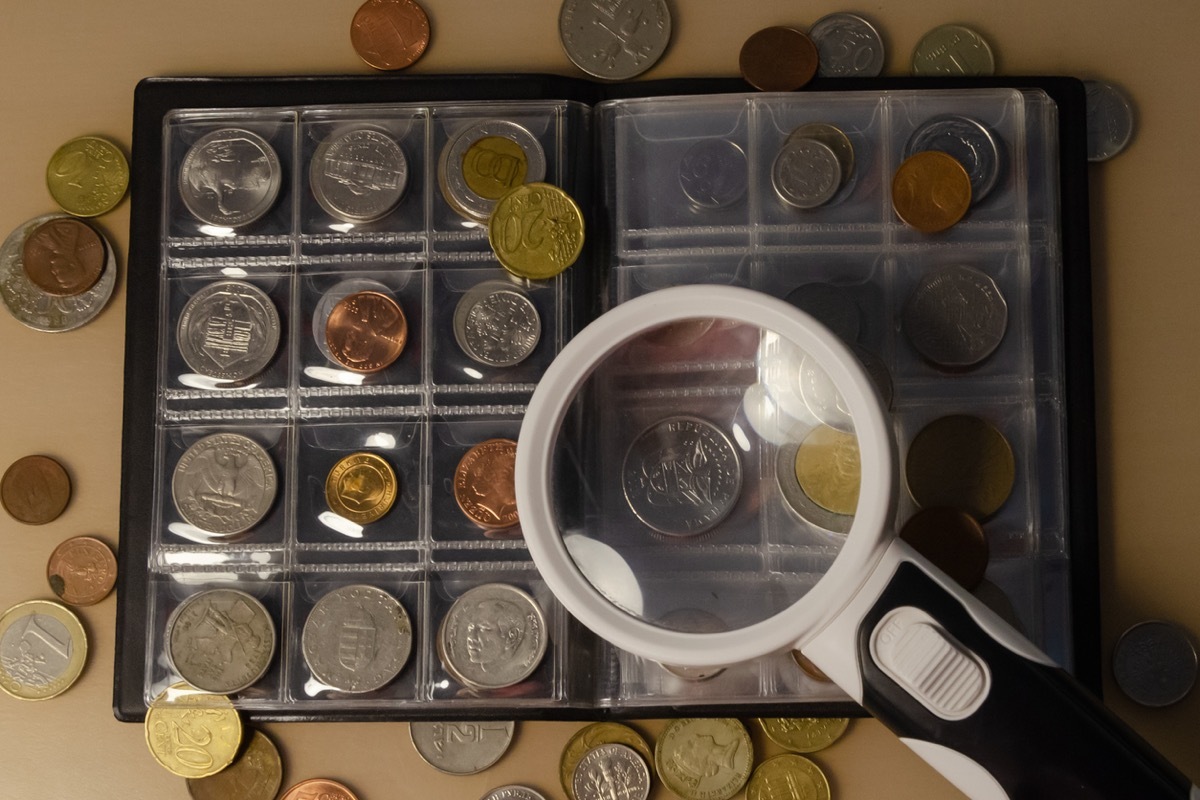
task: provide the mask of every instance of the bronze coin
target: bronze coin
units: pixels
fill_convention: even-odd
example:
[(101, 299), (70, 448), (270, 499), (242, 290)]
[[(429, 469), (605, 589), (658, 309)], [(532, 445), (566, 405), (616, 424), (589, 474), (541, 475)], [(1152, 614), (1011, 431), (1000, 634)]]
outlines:
[(91, 226), (77, 219), (56, 218), (41, 224), (28, 235), (24, 242), (22, 255), (25, 274), (34, 285), (48, 294), (56, 296), (72, 296), (81, 294), (92, 288), (103, 274), (106, 258), (106, 249), (102, 238)]
[(1002, 433), (991, 423), (971, 415), (951, 415), (933, 421), (919, 432), (910, 445), (906, 459), (906, 477), (910, 493), (920, 508), (948, 507), (962, 510), (981, 520), (993, 515), (1009, 497), (1015, 481), (1015, 460), (1011, 446)]
[(56, 595), (66, 603), (77, 606), (88, 606), (97, 603), (106, 597), (114, 586), (117, 574), (117, 562), (111, 549), (103, 542), (93, 537), (80, 536), (65, 540), (53, 550), (47, 565), (47, 575), (50, 586)]
[(0, 502), (11, 516), (21, 522), (34, 525), (47, 523), (57, 518), (65, 510), (71, 495), (71, 483), (65, 468), (57, 461), (47, 456), (33, 455), (19, 459), (9, 466), (0, 480)]
[(356, 795), (347, 787), (333, 780), (318, 778), (311, 778), (303, 781), (287, 789), (279, 800), (357, 800)]
[(799, 650), (792, 649), (790, 653), (797, 666), (810, 677), (817, 681), (825, 683), (831, 683), (832, 681), (828, 676)]
[(502, 529), (514, 527), (519, 521), (515, 495), (515, 471), (516, 441), (498, 438), (485, 441), (474, 446), (462, 457), (456, 469), (453, 486), (455, 499), (463, 513), (476, 524), (485, 529)]
[(919, 511), (906, 522), (898, 536), (967, 590), (974, 591), (983, 579), (989, 559), (988, 543), (982, 527), (973, 516), (957, 509), (942, 507), (931, 507)]
[(970, 207), (972, 196), (969, 174), (962, 164), (950, 155), (937, 151), (925, 151), (914, 154), (903, 162), (894, 174), (891, 188), (893, 208), (904, 223), (924, 233), (936, 233), (950, 228), (962, 218)]
[(338, 363), (355, 372), (372, 373), (384, 370), (396, 360), (404, 349), (407, 339), (407, 321), (399, 304), (392, 298), (379, 292), (365, 291), (348, 295), (335, 305), (328, 319), (325, 332), (328, 349)]
[(371, 67), (381, 70), (398, 70), (412, 65), (423, 55), (430, 41), (430, 26), (428, 16), (422, 7), (413, 0), (368, 0), (356, 11), (351, 28), (351, 42), (359, 57)]
[(739, 68), (744, 79), (757, 89), (764, 91), (792, 91), (803, 87), (815, 76), (818, 66), (818, 50), (809, 36), (801, 31), (789, 27), (776, 26), (763, 29), (751, 35), (744, 44), (739, 54)]

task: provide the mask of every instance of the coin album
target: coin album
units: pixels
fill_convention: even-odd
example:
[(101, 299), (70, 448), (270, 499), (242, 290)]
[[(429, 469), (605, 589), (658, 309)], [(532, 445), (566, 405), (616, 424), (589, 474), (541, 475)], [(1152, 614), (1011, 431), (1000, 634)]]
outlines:
[[(119, 719), (140, 720), (149, 701), (186, 676), (172, 660), (171, 629), (190, 599), (212, 589), (236, 589), (259, 603), (271, 621), (264, 628), (245, 601), (206, 610), (211, 627), (233, 629), (243, 651), (273, 637), (265, 672), (231, 693), (235, 706), (257, 719), (582, 718), (692, 714), (846, 715), (859, 712), (835, 686), (815, 680), (788, 652), (737, 664), (704, 681), (617, 650), (569, 618), (538, 575), (519, 530), (472, 520), (455, 494), (455, 475), (469, 450), (492, 439), (517, 439), (525, 406), (543, 372), (573, 334), (604, 309), (661, 288), (704, 282), (743, 286), (785, 299), (805, 286), (833, 287), (855, 317), (849, 342), (883, 368), (901, 470), (896, 529), (917, 510), (903, 475), (908, 448), (926, 424), (964, 414), (990, 422), (1012, 447), (1016, 478), (1006, 503), (982, 522), (991, 555), (980, 596), (1093, 688), (1098, 688), (1094, 439), (1082, 88), (1073, 79), (825, 80), (798, 94), (751, 93), (741, 81), (696, 79), (607, 85), (545, 76), (407, 77), (148, 79), (137, 87), (127, 336), (119, 614), (114, 704)], [(518, 144), (528, 175), (565, 189), (583, 208), (587, 227), (584, 254), (574, 266), (544, 283), (513, 278), (498, 264), (489, 245), (485, 213), (463, 198), (460, 148), (486, 135)], [(836, 554), (839, 536), (806, 519), (784, 496), (774, 446), (761, 444), (745, 451), (740, 502), (763, 508), (754, 527), (739, 525), (737, 512), (691, 549), (688, 564), (669, 573), (683, 587), (713, 580), (750, 585), (762, 570), (817, 571)], [(599, 403), (574, 422), (610, 430), (583, 468), (613, 483), (574, 510), (623, 501), (620, 464), (638, 432), (671, 415), (697, 416), (725, 431), (752, 424), (742, 394), (693, 380), (724, 366), (697, 354), (667, 365), (631, 367), (629, 395)], [(928, 235), (904, 224), (892, 209), (890, 183), (910, 141), (926, 122), (952, 115), (977, 122), (996, 144), (992, 182), (959, 224)], [(389, 594), (407, 614), (412, 644), (395, 676), (367, 692), (315, 674), (304, 648), (306, 620), (331, 591), (365, 584)], [(538, 607), (546, 651), (516, 684), (486, 687), (444, 662), (443, 622), (464, 593), (499, 583), (514, 588)], [(911, 299), (931, 273), (966, 267), (985, 278), (1007, 305), (1007, 325), (993, 353), (970, 367), (940, 364), (918, 349), (903, 321)], [(836, 193), (807, 209), (789, 200), (772, 170), (793, 131), (814, 123), (839, 129), (853, 148)], [(357, 453), (379, 458), (389, 504), (381, 515), (355, 516), (351, 488), (331, 490), (333, 471)], [(511, 305), (484, 310), (521, 326), (522, 336), (474, 343), (467, 312), (492, 292)], [(337, 642), (334, 657), (348, 667), (383, 644), (369, 625)], [(386, 358), (356, 337), (356, 319), (393, 326)], [(376, 208), (351, 190), (371, 170), (387, 195)], [(202, 619), (190, 648), (205, 649)], [(344, 327), (336, 317), (356, 297)]]

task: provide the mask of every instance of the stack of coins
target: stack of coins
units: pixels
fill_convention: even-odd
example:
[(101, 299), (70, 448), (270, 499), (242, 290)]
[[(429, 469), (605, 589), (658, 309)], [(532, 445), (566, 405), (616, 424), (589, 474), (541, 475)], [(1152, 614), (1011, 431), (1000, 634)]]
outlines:
[(263, 372), (275, 358), (281, 336), (281, 323), (275, 304), (263, 290), (247, 281), (225, 280), (205, 285), (191, 297), (181, 312), (176, 328), (176, 342), (184, 362), (196, 374), (208, 379), (216, 386), (233, 385), (246, 385)]
[(549, 634), (543, 612), (536, 600), (523, 590), (507, 584), (489, 583), (469, 589), (456, 599), (443, 618), (436, 636), (437, 653), (447, 673), (469, 691), (484, 692), (507, 688), (524, 682), (536, 671), (547, 651)]
[(121, 149), (108, 140), (93, 136), (82, 136), (68, 141), (56, 150), (47, 165), (46, 183), (52, 197), (65, 212), (77, 217), (95, 217), (112, 210), (124, 197), (129, 181), (129, 165)]
[(352, 694), (369, 693), (383, 688), (400, 674), (411, 654), (414, 635), (410, 619), (403, 605), (384, 590), (365, 585), (342, 586), (323, 595), (310, 611), (303, 628), (301, 648), (305, 662), (315, 679), (330, 689)]
[(907, 159), (920, 152), (935, 151), (950, 155), (966, 169), (970, 183), (972, 204), (980, 203), (992, 190), (1001, 174), (1003, 159), (999, 140), (983, 122), (965, 115), (940, 115), (927, 120), (915, 129), (904, 146), (903, 157)]
[(172, 476), (171, 489), (174, 505), (179, 515), (203, 537), (213, 541), (231, 541), (255, 528), (267, 515), (275, 501), (278, 483), (275, 465), (267, 451), (254, 440), (241, 434), (225, 432), (207, 436), (190, 445), (176, 464)]
[(848, 136), (837, 127), (827, 123), (808, 123), (797, 128), (791, 133), (776, 157), (772, 170), (772, 184), (779, 198), (788, 205), (803, 210), (811, 210), (829, 203), (852, 178), (855, 166), (854, 148)]
[[(561, 755), (559, 776), (562, 788), (569, 800), (584, 800), (595, 795), (586, 792), (582, 794), (576, 792), (576, 778), (581, 764), (588, 755), (598, 748), (608, 746), (617, 746), (625, 748), (637, 758), (646, 772), (646, 783), (654, 776), (654, 756), (645, 739), (634, 729), (626, 725), (610, 722), (602, 722), (589, 725), (576, 733), (568, 742)], [(639, 779), (642, 771), (627, 754), (622, 753), (621, 761)], [(592, 766), (580, 778), (585, 783), (592, 777), (588, 773), (594, 770), (596, 759), (592, 759)], [(615, 796), (637, 796), (631, 793), (623, 795), (618, 791)]]
[(180, 167), (179, 180), (180, 194), (185, 208), (202, 224), (222, 233), (251, 225), (264, 217), (275, 205), (282, 183), (282, 169), (277, 153), (265, 138), (250, 130), (242, 128), (224, 128), (206, 133), (191, 145)]

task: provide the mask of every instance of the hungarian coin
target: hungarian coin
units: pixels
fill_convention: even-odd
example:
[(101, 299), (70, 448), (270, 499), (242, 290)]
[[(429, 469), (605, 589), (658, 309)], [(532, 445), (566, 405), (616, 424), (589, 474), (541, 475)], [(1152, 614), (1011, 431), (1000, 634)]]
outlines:
[(923, 151), (915, 154), (904, 160), (894, 175), (891, 188), (893, 208), (903, 222), (924, 233), (935, 233), (948, 229), (961, 220), (971, 205), (972, 195), (970, 178), (965, 168), (954, 157), (938, 151)]
[(402, 604), (385, 591), (366, 585), (352, 585), (336, 589), (321, 597), (308, 615), (302, 634), (302, 652), (306, 663), (316, 679), (333, 688), (347, 693), (363, 693), (377, 690), (391, 682), (407, 663), (412, 648), (413, 632), (410, 619)]
[(484, 441), (472, 447), (460, 460), (454, 473), (453, 490), (456, 502), (467, 518), (481, 527), (489, 529), (507, 529), (519, 524), (519, 513), (516, 505), (515, 480), (516, 441), (498, 438)]
[(926, 275), (910, 294), (902, 312), (902, 327), (906, 336), (921, 356), (938, 366), (950, 369), (965, 369), (981, 363), (999, 347), (1007, 330), (1007, 304), (995, 281), (982, 271), (965, 265), (954, 265), (935, 270)]
[(849, 718), (759, 718), (758, 721), (767, 737), (781, 747), (793, 753), (813, 753), (828, 747), (844, 734), (849, 724)]
[(366, 64), (378, 70), (398, 70), (412, 65), (423, 55), (430, 41), (431, 35), (429, 19), (423, 8), (413, 0), (367, 0), (356, 12), (351, 25), (351, 42), (355, 51)]
[(1084, 86), (1086, 94), (1087, 150), (1089, 161), (1105, 161), (1122, 152), (1131, 140), (1134, 129), (1134, 113), (1131, 101), (1120, 89), (1110, 83), (1086, 79)]
[(845, 342), (854, 342), (860, 334), (862, 313), (851, 291), (845, 287), (837, 284), (821, 283), (808, 283), (794, 289), (785, 297), (785, 301), (810, 315)]
[(339, 460), (327, 475), (325, 486), (326, 501), (332, 511), (339, 516), (361, 525), (369, 524), (383, 518), (391, 509), (398, 494), (398, 482), (394, 471), (387, 460), (375, 453), (361, 452), (348, 455)]
[(222, 381), (241, 382), (258, 375), (273, 359), (278, 348), (281, 331), (280, 319), (274, 303), (266, 293), (252, 284), (229, 280), (208, 284), (194, 294), (183, 309), (176, 328), (176, 337), (180, 353), (189, 368), (202, 375)]
[(508, 367), (522, 362), (532, 353), (541, 338), (541, 319), (536, 307), (526, 294), (508, 284), (500, 282), (486, 282), (467, 292), (457, 304), (454, 319), (454, 332), (456, 341), (465, 354), (478, 363), (494, 367)]
[(861, 477), (860, 454), (856, 435), (824, 425), (813, 428), (800, 444), (796, 459), (796, 477), (804, 493), (821, 507), (835, 514), (852, 516), (857, 508)]
[(668, 724), (655, 745), (655, 761), (658, 775), (668, 789), (683, 798), (690, 800), (728, 800), (736, 795), (749, 779), (754, 759), (753, 746), (746, 728), (737, 719), (717, 718), (677, 719)]
[(793, 649), (790, 653), (793, 660), (800, 669), (811, 678), (819, 682), (826, 683), (832, 682), (830, 678), (818, 667), (800, 651)]
[(727, 436), (716, 426), (700, 418), (688, 416), (675, 416), (660, 421), (643, 431), (629, 446), (622, 465), (622, 486), (627, 503), (637, 518), (656, 531), (673, 537), (692, 537), (711, 530), (727, 517), (739, 500), (742, 484), (742, 467), (737, 451)]
[(803, 756), (787, 753), (767, 759), (755, 769), (747, 785), (746, 800), (830, 800), (831, 794), (827, 778), (816, 764)]
[(808, 523), (822, 530), (838, 534), (848, 534), (853, 522), (853, 515), (835, 513), (824, 508), (811, 499), (800, 485), (797, 473), (797, 458), (800, 445), (796, 442), (779, 446), (776, 459), (776, 478), (782, 496), (788, 507)]
[(358, 800), (357, 796), (347, 787), (340, 783), (332, 780), (320, 778), (313, 778), (299, 782), (285, 791), (279, 800)]
[(335, 132), (318, 146), (310, 162), (309, 176), (313, 194), (319, 205), (330, 215), (347, 222), (366, 223), (381, 219), (394, 209), (404, 195), (408, 180), (408, 163), (401, 146), (386, 133), (370, 128), (355, 128)]
[(57, 696), (68, 689), (82, 672), (87, 656), (87, 636), (77, 617), (69, 610), (58, 603), (36, 600), (19, 603), (0, 614), (0, 688), (13, 697), (26, 700), (42, 700)]
[(534, 598), (518, 588), (505, 584), (493, 583), (472, 588), (459, 597), (447, 612), (444, 624), (444, 652), (446, 665), (474, 688), (489, 690), (512, 686), (525, 680), (534, 673), (547, 651), (548, 633), (542, 610)]
[(243, 753), (228, 767), (215, 775), (204, 778), (189, 778), (186, 784), (192, 800), (276, 800), (282, 780), (282, 762), (277, 747), (263, 732), (255, 730)]
[(679, 180), (682, 191), (695, 206), (704, 209), (719, 209), (729, 207), (740, 201), (747, 192), (749, 176), (746, 156), (742, 148), (730, 140), (721, 138), (706, 138), (690, 146), (679, 162)]
[(204, 778), (220, 772), (233, 762), (242, 742), (242, 724), (239, 716), (228, 697), (201, 692), (181, 681), (172, 685), (151, 702), (144, 721), (145, 740), (155, 760), (175, 776), (192, 779)]
[(793, 91), (804, 86), (816, 75), (819, 57), (817, 47), (806, 33), (789, 27), (775, 26), (763, 29), (751, 35), (743, 45), (739, 54), (739, 69), (745, 81), (759, 90), (775, 92)]
[(915, 502), (922, 508), (943, 506), (957, 508), (981, 520), (991, 516), (1002, 506), (1011, 493), (1015, 479), (1015, 458), (1009, 442), (994, 425), (978, 417), (967, 415), (953, 415), (940, 418), (926, 425), (916, 436), (909, 447), (905, 471), (909, 490)]
[(912, 60), (913, 75), (950, 75), (989, 76), (995, 73), (995, 64), (991, 47), (983, 37), (968, 27), (950, 24), (937, 27), (923, 36), (915, 48)]
[(75, 606), (88, 606), (100, 602), (111, 592), (117, 578), (117, 561), (112, 551), (104, 542), (92, 537), (78, 536), (66, 540), (56, 547), (48, 560), (47, 569), (48, 582), (56, 595), (65, 602)]
[(248, 593), (231, 589), (210, 589), (191, 596), (180, 605), (168, 622), (167, 645), (171, 662), (184, 680), (201, 690), (221, 694), (233, 694), (254, 685), (266, 672), (275, 653), (276, 635), (274, 622), (264, 606)]
[(564, 0), (559, 14), (559, 34), (565, 53), (574, 64), (589, 75), (608, 80), (628, 80), (650, 69), (663, 56), (671, 36), (671, 15), (665, 0), (628, 0), (598, 3), (581, 0)]
[(57, 149), (47, 165), (46, 183), (52, 197), (63, 210), (77, 217), (93, 217), (108, 212), (121, 201), (128, 187), (130, 173), (128, 163), (120, 148), (106, 139), (92, 136), (84, 136), (70, 140)]
[(66, 297), (80, 295), (93, 287), (103, 274), (107, 256), (104, 240), (91, 226), (79, 220), (66, 218), (54, 218), (37, 227), (26, 238), (23, 246), (22, 265), (28, 279), (39, 289), (53, 296)]
[(481, 800), (547, 800), (544, 795), (530, 788), (519, 785), (507, 785), (489, 791)]
[(844, 131), (831, 124), (818, 122), (805, 124), (798, 127), (789, 134), (788, 140), (803, 139), (811, 139), (827, 146), (833, 151), (839, 163), (841, 174), (839, 186), (844, 186), (852, 177), (855, 167), (855, 151), (852, 143)]
[(263, 217), (275, 204), (282, 182), (282, 170), (277, 154), (266, 140), (252, 131), (238, 128), (225, 128), (208, 133), (193, 144), (186, 154), (180, 169), (179, 181), (182, 200), (190, 213), (203, 223), (214, 226), (234, 228), (249, 224)]
[(365, 373), (381, 372), (393, 364), (403, 351), (407, 341), (408, 329), (406, 317), (399, 303), (388, 294), (372, 291), (364, 291), (351, 294), (338, 301), (331, 311), (325, 326), (325, 339), (328, 350), (338, 364), (354, 372)]
[(409, 723), (410, 736), (417, 752), (426, 763), (444, 773), (456, 775), (471, 775), (484, 771), (500, 760), (509, 748), (515, 731), (515, 723), (511, 721), (493, 721), (473, 722), (469, 721), (439, 722), (413, 721)]
[(547, 165), (544, 149), (535, 136), (523, 126), (507, 120), (485, 120), (467, 126), (453, 135), (442, 149), (438, 167), (439, 182), (444, 198), (460, 215), (475, 221), (487, 221), (495, 210), (497, 201), (510, 191), (527, 183), (544, 181)]
[(1136, 624), (1124, 632), (1116, 644), (1113, 657), (1113, 671), (1117, 684), (1126, 695), (1139, 704), (1152, 707), (1164, 707), (1180, 701), (1192, 690), (1197, 676), (1197, 654), (1192, 638), (1184, 629), (1170, 622), (1154, 620)]
[(905, 523), (900, 532), (899, 537), (968, 591), (974, 591), (983, 579), (989, 560), (989, 546), (982, 527), (974, 517), (956, 508), (932, 507), (920, 510)]
[(15, 519), (26, 524), (45, 524), (59, 517), (65, 509), (71, 496), (71, 485), (69, 476), (64, 467), (55, 459), (41, 455), (29, 455), (21, 458), (11, 464), (0, 478), (0, 499), (6, 511)]
[(772, 184), (779, 197), (786, 203), (794, 207), (807, 210), (819, 207), (832, 199), (842, 184), (842, 168), (836, 153), (827, 145), (812, 138), (789, 138), (776, 157), (772, 169)]
[(926, 151), (939, 151), (954, 157), (967, 171), (971, 185), (972, 203), (977, 203), (987, 196), (996, 184), (1000, 173), (1001, 159), (999, 145), (994, 135), (984, 124), (973, 118), (960, 115), (941, 115), (926, 121), (913, 132), (906, 144), (903, 153), (904, 158)]
[(646, 800), (649, 795), (651, 781), (648, 766), (636, 751), (622, 744), (610, 743), (596, 746), (587, 752), (575, 767), (572, 783), (574, 800), (610, 800), (615, 797), (624, 800)]
[(577, 732), (569, 741), (563, 751), (560, 762), (560, 781), (568, 800), (582, 800), (575, 794), (573, 782), (576, 767), (588, 752), (604, 744), (619, 744), (631, 748), (643, 761), (653, 776), (653, 754), (645, 740), (637, 731), (623, 724), (611, 722), (601, 722), (589, 725)]
[(273, 505), (277, 488), (276, 470), (269, 454), (256, 442), (243, 435), (231, 433), (216, 433), (202, 438), (187, 449), (175, 467), (172, 479), (172, 496), (176, 509), (186, 522), (208, 533), (220, 536), (232, 536), (248, 531), (262, 520)]
[(585, 236), (585, 225), (581, 209), (565, 191), (553, 185), (544, 183), (528, 183), (512, 190), (499, 200), (488, 223), (489, 242), (499, 262), (515, 276), (532, 280), (547, 280), (556, 276), (576, 262), (582, 252)]
[(885, 50), (880, 34), (865, 18), (849, 13), (833, 13), (818, 19), (810, 29), (809, 34), (817, 48), (819, 56), (818, 74), (823, 77), (875, 77), (881, 74), (885, 60)]
[[(715, 615), (700, 609), (682, 608), (673, 610), (658, 619), (655, 623), (667, 629), (691, 633), (716, 633), (728, 631), (728, 627), (723, 620)], [(709, 680), (725, 672), (725, 666), (691, 667), (659, 663), (663, 669), (673, 675), (687, 681), (698, 682)]]

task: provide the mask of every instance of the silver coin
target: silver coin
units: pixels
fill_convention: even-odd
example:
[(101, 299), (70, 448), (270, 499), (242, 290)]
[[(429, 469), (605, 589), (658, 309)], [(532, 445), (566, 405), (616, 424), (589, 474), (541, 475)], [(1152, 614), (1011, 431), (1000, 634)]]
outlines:
[(812, 139), (788, 139), (774, 161), (772, 172), (772, 182), (777, 195), (789, 205), (806, 210), (816, 208), (828, 202), (837, 192), (841, 185), (842, 175), (841, 166), (836, 154), (829, 146)]
[(849, 13), (834, 13), (823, 17), (811, 26), (809, 34), (817, 47), (819, 56), (818, 74), (823, 77), (874, 77), (881, 74), (885, 61), (885, 49), (879, 33), (865, 18)]
[(639, 754), (632, 748), (622, 744), (609, 743), (597, 746), (587, 751), (577, 764), (572, 776), (572, 787), (576, 800), (647, 800), (650, 789), (650, 775), (648, 766)]
[(183, 309), (176, 327), (176, 338), (180, 353), (189, 368), (202, 375), (222, 381), (238, 382), (248, 380), (261, 372), (274, 357), (279, 344), (281, 332), (280, 320), (275, 306), (267, 294), (254, 285), (239, 281), (220, 281), (205, 286), (193, 295)]
[(693, 204), (701, 208), (716, 209), (728, 207), (738, 202), (745, 196), (748, 186), (748, 171), (746, 155), (738, 145), (728, 139), (708, 138), (695, 143), (686, 151), (679, 164), (679, 181), (683, 192)]
[(390, 683), (405, 666), (412, 650), (413, 632), (410, 619), (403, 606), (387, 592), (368, 585), (353, 585), (339, 588), (322, 596), (309, 613), (302, 632), (302, 652), (306, 663), (315, 678), (330, 687), (347, 693), (362, 693), (374, 691)]
[(853, 515), (844, 515), (828, 511), (811, 499), (800, 485), (796, 473), (796, 462), (800, 443), (789, 443), (778, 447), (776, 459), (776, 476), (777, 484), (787, 506), (802, 519), (820, 530), (843, 535), (849, 532), (854, 519)]
[(714, 425), (702, 419), (689, 416), (677, 416), (662, 420), (643, 431), (628, 448), (622, 467), (623, 490), (629, 507), (640, 520), (654, 530), (670, 536), (689, 537), (709, 531), (727, 517), (739, 499), (742, 483), (742, 468), (737, 451), (727, 436)]
[(193, 686), (207, 692), (230, 694), (244, 690), (258, 681), (266, 672), (274, 655), (277, 637), (274, 622), (262, 603), (247, 593), (231, 589), (213, 589), (191, 596), (176, 610), (169, 621), (166, 637), (170, 660), (181, 677)]
[(201, 222), (218, 227), (239, 227), (261, 219), (275, 204), (282, 182), (282, 171), (277, 154), (267, 141), (257, 134), (244, 129), (227, 128), (208, 133), (191, 146), (184, 158), (179, 175), (180, 191), (185, 207)]
[(537, 308), (524, 293), (503, 282), (488, 282), (473, 288), (463, 296), (457, 304), (454, 319), (454, 334), (459, 347), (474, 361), (488, 366), (499, 367), (513, 366), (525, 360), (536, 347), (540, 339), (541, 321)]
[(911, 293), (902, 312), (902, 326), (906, 336), (920, 355), (937, 366), (953, 369), (967, 368), (980, 363), (995, 351), (1003, 339), (1007, 328), (1007, 304), (995, 281), (980, 270), (964, 265), (955, 265), (931, 271)]
[(847, 288), (836, 284), (822, 283), (809, 283), (800, 286), (793, 290), (785, 297), (785, 301), (808, 314), (845, 342), (854, 342), (860, 334), (862, 313), (853, 295)]
[(542, 609), (534, 599), (522, 590), (506, 584), (492, 583), (472, 588), (455, 600), (446, 615), (443, 625), (444, 660), (449, 670), (463, 677), (470, 687), (489, 690), (507, 687), (522, 682), (535, 672), (547, 651), (548, 633)]
[(966, 169), (971, 183), (971, 202), (976, 203), (984, 198), (994, 187), (1000, 174), (1001, 158), (998, 142), (989, 129), (979, 121), (969, 117), (958, 115), (943, 115), (929, 119), (913, 132), (904, 148), (904, 160), (922, 151), (939, 151), (952, 156)]
[[(2, 613), (6, 618), (15, 619), (0, 638), (0, 690), (12, 694), (33, 694), (35, 698), (48, 697), (55, 688), (61, 691), (74, 682), (82, 665), (72, 663), (81, 647), (86, 654), (86, 639), (79, 641), (64, 623), (50, 614), (38, 613), (32, 609), (48, 605), (43, 601), (30, 601), (36, 606), (16, 607)], [(73, 670), (76, 677), (68, 677)]]
[(246, 436), (232, 433), (218, 433), (202, 438), (187, 449), (175, 467), (172, 478), (172, 497), (177, 511), (186, 522), (212, 535), (232, 536), (250, 530), (263, 519), (273, 504), (277, 488), (276, 470), (268, 453), (258, 444)]
[[(682, 608), (671, 611), (658, 619), (656, 624), (671, 630), (689, 633), (716, 633), (728, 631), (728, 627), (720, 617), (700, 609)], [(695, 682), (702, 682), (716, 677), (726, 671), (724, 666), (691, 667), (659, 663), (664, 670), (684, 680)]]
[(25, 241), (30, 234), (44, 223), (54, 219), (70, 219), (68, 215), (55, 213), (40, 216), (22, 224), (11, 233), (0, 247), (0, 292), (6, 307), (13, 317), (26, 326), (39, 331), (52, 333), (72, 330), (87, 324), (101, 312), (111, 297), (116, 282), (117, 268), (113, 248), (98, 230), (104, 242), (107, 254), (105, 265), (99, 280), (88, 291), (72, 296), (57, 296), (46, 293), (30, 281), (24, 269), (23, 252)]
[(531, 132), (519, 124), (504, 120), (487, 120), (469, 125), (452, 136), (443, 148), (439, 161), (438, 172), (440, 184), (447, 203), (466, 218), (478, 221), (487, 221), (495, 207), (498, 198), (483, 197), (471, 189), (464, 174), (464, 161), (472, 145), (486, 137), (502, 137), (515, 142), (522, 150), (526, 158), (524, 183), (532, 183), (544, 180), (546, 173), (546, 157), (541, 144)]
[(952, 75), (989, 76), (995, 73), (994, 57), (990, 46), (985, 39), (972, 29), (959, 25), (950, 24), (940, 26), (930, 31), (917, 43), (912, 60), (912, 71), (914, 75)]
[(797, 369), (800, 395), (805, 405), (819, 421), (842, 432), (853, 432), (854, 428), (849, 407), (836, 385), (826, 372), (810, 354), (802, 353)]
[(826, 145), (833, 150), (838, 160), (841, 171), (841, 185), (845, 185), (853, 175), (855, 167), (855, 151), (849, 137), (840, 129), (828, 123), (809, 123), (797, 127), (788, 137), (789, 141), (795, 139), (812, 139)]
[(515, 723), (510, 721), (473, 722), (469, 721), (443, 722), (412, 721), (409, 725), (411, 739), (417, 752), (426, 763), (444, 773), (458, 775), (470, 775), (484, 771), (497, 762), (507, 751), (514, 735)]
[(408, 163), (401, 146), (387, 134), (371, 128), (357, 128), (352, 130), (335, 132), (318, 146), (310, 163), (309, 178), (315, 200), (329, 215), (347, 222), (366, 223), (380, 219), (392, 211), (404, 195), (408, 181)]
[(485, 795), (481, 800), (547, 800), (544, 795), (530, 788), (518, 785), (507, 785), (492, 790)]
[(1122, 634), (1115, 647), (1113, 658), (1113, 671), (1117, 684), (1126, 695), (1139, 704), (1152, 707), (1163, 707), (1179, 702), (1190, 692), (1196, 680), (1198, 667), (1197, 654), (1191, 635), (1177, 625), (1163, 621), (1148, 621), (1134, 625)]
[(1122, 152), (1131, 140), (1134, 128), (1134, 113), (1131, 101), (1119, 88), (1107, 82), (1088, 80), (1083, 82), (1086, 94), (1087, 147), (1088, 161), (1105, 161)]
[(664, 0), (564, 0), (559, 14), (559, 31), (561, 43), (568, 58), (583, 71), (595, 77), (611, 80), (627, 80), (647, 71), (661, 58), (670, 40), (672, 24), (669, 8)]

